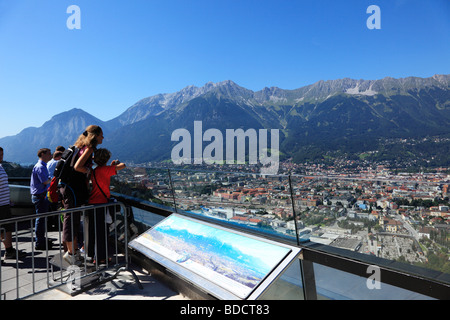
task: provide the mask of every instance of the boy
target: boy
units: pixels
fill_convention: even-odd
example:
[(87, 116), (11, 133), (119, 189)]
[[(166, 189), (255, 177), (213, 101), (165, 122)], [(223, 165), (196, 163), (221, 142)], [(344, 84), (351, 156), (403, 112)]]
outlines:
[[(124, 169), (126, 165), (117, 160), (112, 161), (110, 166), (106, 165), (111, 156), (110, 150), (99, 148), (94, 153), (94, 162), (98, 165), (91, 174), (92, 188), (89, 199), (89, 204), (104, 204), (109, 202), (110, 196), (110, 177), (116, 175), (117, 171)], [(105, 230), (105, 208), (99, 208), (88, 212), (86, 227), (88, 231), (87, 252), (88, 256), (95, 257), (100, 264), (104, 264), (106, 261), (106, 248), (107, 244)], [(97, 233), (97, 237), (95, 237), (95, 230)]]

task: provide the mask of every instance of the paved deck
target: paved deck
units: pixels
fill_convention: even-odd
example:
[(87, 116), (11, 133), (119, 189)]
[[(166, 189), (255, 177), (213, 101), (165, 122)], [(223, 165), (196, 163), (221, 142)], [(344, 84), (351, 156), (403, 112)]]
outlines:
[[(119, 272), (113, 280), (99, 284), (91, 289), (72, 296), (66, 284), (47, 290), (47, 288), (56, 286), (61, 283), (61, 270), (50, 263), (51, 259), (63, 253), (62, 247), (59, 247), (59, 237), (58, 232), (49, 232), (48, 237), (54, 239), (53, 250), (43, 251), (32, 250), (32, 241), (30, 230), (20, 230), (17, 237), (19, 249), (28, 254), (19, 260), (3, 260), (4, 246), (2, 245), (1, 255), (2, 259), (0, 267), (1, 271), (1, 300), (29, 299), (34, 300), (188, 300), (186, 298), (167, 287), (138, 266), (130, 263), (129, 267), (141, 282), (143, 289), (138, 286), (132, 273), (126, 270)], [(65, 278), (67, 273), (63, 270)]]
[(124, 271), (120, 273), (114, 280), (107, 282), (85, 292), (72, 296), (63, 290), (56, 289), (30, 297), (28, 300), (103, 300), (190, 300), (173, 291), (161, 283), (145, 271), (136, 266), (131, 266), (131, 268), (138, 278), (143, 288), (144, 289), (140, 289), (131, 273)]

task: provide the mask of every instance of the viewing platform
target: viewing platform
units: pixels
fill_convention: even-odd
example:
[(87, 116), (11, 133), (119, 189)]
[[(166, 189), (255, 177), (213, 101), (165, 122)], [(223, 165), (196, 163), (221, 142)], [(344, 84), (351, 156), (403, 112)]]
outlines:
[[(58, 282), (60, 276), (58, 267), (52, 268), (51, 260), (60, 255), (60, 249), (56, 240), (52, 249), (47, 251), (32, 251), (32, 240), (29, 230), (20, 230), (18, 240), (18, 248), (27, 254), (18, 260), (13, 259), (1, 260), (1, 283), (2, 295), (1, 300), (13, 300), (17, 299), (36, 300), (184, 300), (189, 299), (174, 291), (156, 278), (148, 271), (134, 263), (130, 263), (130, 268), (136, 275), (143, 288), (140, 288), (132, 274), (126, 271), (120, 272), (112, 280), (97, 284), (93, 287), (77, 294), (72, 295), (69, 288), (65, 285), (47, 291), (48, 284), (54, 284)], [(57, 240), (59, 232), (49, 232), (49, 238)], [(3, 258), (4, 250), (1, 251)]]
[[(51, 272), (61, 272), (49, 262), (62, 253), (58, 244), (47, 252), (32, 250), (33, 223), (23, 221), (17, 235), (18, 247), (28, 254), (19, 261), (2, 259), (1, 270), (1, 299), (60, 300), (208, 300), (221, 299), (220, 288), (214, 288), (195, 278), (186, 275), (160, 255), (149, 254), (129, 244), (175, 214), (200, 224), (219, 230), (227, 230), (247, 237), (260, 239), (276, 245), (300, 249), (298, 257), (287, 264), (261, 289), (262, 283), (256, 286), (265, 292), (259, 298), (278, 300), (450, 300), (450, 275), (444, 272), (429, 269), (364, 253), (362, 249), (366, 244), (353, 235), (344, 233), (342, 228), (336, 230), (342, 233), (336, 233), (330, 228), (322, 235), (309, 226), (292, 226), (298, 235), (288, 232), (289, 226), (265, 227), (260, 224), (245, 224), (246, 219), (231, 219), (233, 215), (241, 215), (243, 206), (230, 201), (221, 202), (222, 209), (211, 211), (217, 214), (207, 214), (207, 196), (202, 196), (190, 199), (181, 195), (188, 189), (179, 189), (180, 185), (195, 181), (194, 186), (207, 185), (197, 179), (220, 179), (220, 173), (198, 174), (184, 171), (180, 174), (167, 174), (167, 170), (152, 169), (139, 179), (159, 181), (157, 190), (165, 191), (158, 195), (162, 201), (153, 202), (119, 193), (114, 193), (122, 208), (120, 221), (128, 221), (130, 229), (125, 240), (120, 232), (114, 232), (120, 243), (128, 243), (111, 257), (117, 260), (100, 273), (100, 278), (92, 287), (86, 286), (75, 294), (71, 293), (65, 281), (57, 288), (46, 289), (54, 283), (55, 275)], [(395, 233), (379, 232), (381, 239), (390, 239), (396, 252), (403, 252), (400, 240)], [(23, 213), (29, 210), (33, 219), (33, 207), (25, 200), (15, 208), (17, 217), (27, 217)], [(285, 177), (270, 177), (263, 181), (258, 180), (254, 185), (264, 182), (274, 188), (274, 182), (282, 184)], [(251, 183), (237, 174), (232, 179), (226, 178), (227, 181)], [(60, 243), (58, 231), (49, 231), (49, 237)], [(259, 221), (276, 221), (267, 214), (258, 216)], [(270, 207), (269, 201), (265, 200), (267, 204), (258, 206), (254, 212)], [(371, 250), (376, 250), (379, 245), (369, 242)], [(312, 232), (320, 237), (319, 241), (313, 241)], [(180, 265), (190, 256), (180, 252), (187, 257), (177, 261)], [(282, 209), (286, 212), (293, 207), (292, 203)], [(26, 189), (11, 184), (11, 188), (23, 189), (19, 193)], [(128, 256), (128, 263), (124, 263), (124, 256)], [(17, 190), (10, 193), (17, 197)], [(217, 261), (211, 260), (212, 264), (217, 266)], [(133, 184), (129, 179), (128, 184), (132, 188)], [(188, 203), (192, 210), (186, 210)], [(309, 227), (313, 231), (305, 232)], [(193, 212), (203, 207), (199, 212)], [(252, 215), (248, 209), (247, 215)], [(294, 215), (298, 214), (295, 208)]]

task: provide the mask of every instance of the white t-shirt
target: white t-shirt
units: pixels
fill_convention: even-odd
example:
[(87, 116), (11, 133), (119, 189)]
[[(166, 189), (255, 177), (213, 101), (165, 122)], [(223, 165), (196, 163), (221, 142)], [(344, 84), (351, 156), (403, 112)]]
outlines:
[(56, 167), (56, 166), (60, 160), (56, 160), (52, 159), (47, 163), (48, 174), (49, 172), (49, 176), (51, 179), (54, 175), (54, 171)]

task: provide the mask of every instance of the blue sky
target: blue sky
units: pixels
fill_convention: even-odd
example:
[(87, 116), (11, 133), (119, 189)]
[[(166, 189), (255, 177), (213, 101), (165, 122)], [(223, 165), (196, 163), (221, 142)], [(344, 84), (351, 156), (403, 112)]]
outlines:
[[(450, 74), (450, 1), (446, 0), (307, 0), (128, 0), (0, 0), (0, 137), (17, 134), (24, 128), (32, 126), (39, 127), (54, 115), (75, 108), (80, 108), (104, 121), (114, 118), (140, 99), (160, 93), (176, 92), (189, 85), (202, 86), (206, 83), (232, 80), (242, 86), (255, 91), (274, 86), (286, 89), (294, 89), (322, 80), (329, 80), (347, 77), (357, 79), (380, 79), (388, 76), (396, 78), (411, 76), (429, 77), (435, 74)], [(365, 12), (370, 5), (377, 5), (381, 11), (381, 29), (368, 30), (365, 21), (372, 15)], [(68, 30), (66, 22), (71, 15), (65, 12), (70, 5), (77, 5), (80, 9), (81, 29)]]

